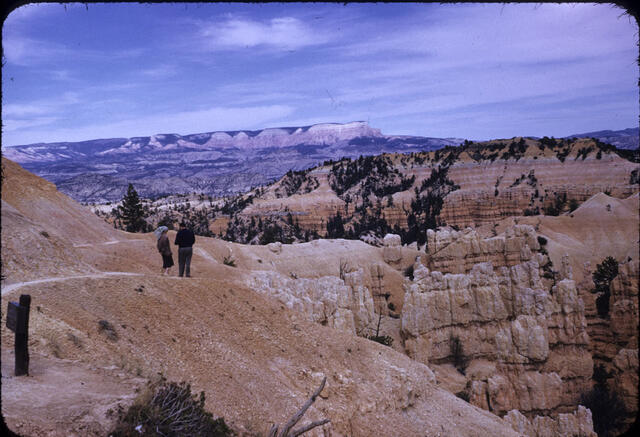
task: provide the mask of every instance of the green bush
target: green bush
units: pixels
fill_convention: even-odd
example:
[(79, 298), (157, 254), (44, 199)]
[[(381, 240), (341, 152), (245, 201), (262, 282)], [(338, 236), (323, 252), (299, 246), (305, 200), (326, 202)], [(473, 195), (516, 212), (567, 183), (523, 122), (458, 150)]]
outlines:
[(230, 254), (229, 256), (225, 256), (223, 259), (223, 264), (228, 266), (235, 267), (236, 267), (235, 258), (234, 260)]
[(464, 375), (466, 371), (466, 368), (468, 363), (464, 353), (463, 345), (458, 336), (451, 335), (450, 340), (450, 353), (452, 358), (453, 364), (460, 373)]
[(602, 318), (606, 318), (609, 316), (610, 302), (610, 297), (611, 293), (610, 286), (613, 280), (618, 274), (619, 268), (618, 261), (610, 256), (603, 260), (603, 262), (597, 265), (596, 269), (592, 275), (595, 286), (591, 293), (598, 293), (598, 297), (596, 299), (596, 304), (598, 315)]
[(214, 419), (212, 414), (204, 409), (205, 395), (202, 391), (199, 396), (192, 395), (190, 385), (183, 382), (179, 384), (168, 382), (162, 376), (159, 381), (150, 383), (147, 388), (136, 400), (126, 412), (120, 405), (118, 409), (118, 421), (114, 430), (110, 433), (110, 437), (154, 437), (158, 436), (173, 437), (187, 436), (200, 437), (225, 437), (235, 435), (225, 423), (223, 418)]
[(470, 401), (470, 397), (469, 393), (465, 390), (464, 390), (457, 392), (455, 395), (459, 398), (465, 401), (465, 402), (469, 402)]
[(118, 339), (118, 335), (114, 327), (109, 321), (105, 320), (100, 320), (98, 323), (99, 327), (99, 331), (104, 332), (107, 337), (111, 340), (113, 341), (117, 341)]
[(415, 265), (411, 264), (404, 270), (404, 275), (412, 281), (414, 280), (414, 266)]
[(610, 390), (607, 384), (607, 378), (610, 376), (601, 364), (594, 368), (594, 374), (593, 378), (596, 382), (593, 388), (589, 391), (581, 396), (580, 403), (591, 410), (595, 432), (601, 437), (610, 437), (618, 435), (625, 416), (627, 412), (624, 404), (617, 392)]
[(386, 346), (392, 346), (393, 342), (393, 338), (389, 336), (380, 336), (372, 335), (367, 337), (370, 340), (377, 342)]

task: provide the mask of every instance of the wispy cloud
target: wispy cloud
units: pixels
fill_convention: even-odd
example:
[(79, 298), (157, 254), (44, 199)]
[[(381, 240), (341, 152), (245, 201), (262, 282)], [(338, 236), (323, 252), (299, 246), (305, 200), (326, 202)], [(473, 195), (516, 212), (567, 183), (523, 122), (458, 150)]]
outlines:
[(3, 118), (2, 124), (3, 126), (3, 136), (7, 133), (9, 133), (23, 129), (31, 129), (35, 127), (46, 125), (50, 125), (60, 120), (60, 118), (56, 117), (45, 117), (33, 116), (26, 119), (21, 119)]
[(637, 54), (638, 26), (608, 4), (347, 4), (270, 4), (206, 4), (190, 9), (168, 5), (105, 5), (63, 11), (60, 5), (45, 8), (51, 16), (31, 10), (18, 19), (8, 20), (3, 42), (7, 61), (2, 73), (17, 80), (3, 83), (3, 116), (15, 143), (142, 135), (171, 131), (180, 133), (364, 120), (387, 133), (476, 138), (524, 134), (559, 135), (599, 129), (620, 129), (638, 123)]
[(150, 68), (139, 70), (139, 73), (144, 77), (152, 79), (162, 79), (172, 77), (178, 74), (179, 69), (176, 65), (166, 64)]
[(17, 36), (10, 36), (3, 39), (3, 45), (4, 55), (8, 63), (23, 66), (35, 65), (44, 61), (49, 61), (55, 58), (63, 57), (69, 55), (69, 50), (63, 45), (41, 40)]
[(20, 117), (37, 116), (48, 114), (54, 115), (52, 114), (59, 112), (63, 107), (76, 104), (82, 103), (82, 100), (76, 92), (66, 92), (53, 98), (35, 100), (27, 103), (12, 103), (3, 105), (3, 117), (11, 117), (16, 118)]
[(263, 22), (244, 19), (232, 18), (227, 21), (207, 24), (202, 28), (201, 35), (205, 41), (205, 46), (212, 50), (241, 48), (264, 47), (287, 50), (291, 50), (325, 43), (329, 40), (329, 36), (323, 32), (313, 29), (308, 25), (295, 17), (280, 17)]

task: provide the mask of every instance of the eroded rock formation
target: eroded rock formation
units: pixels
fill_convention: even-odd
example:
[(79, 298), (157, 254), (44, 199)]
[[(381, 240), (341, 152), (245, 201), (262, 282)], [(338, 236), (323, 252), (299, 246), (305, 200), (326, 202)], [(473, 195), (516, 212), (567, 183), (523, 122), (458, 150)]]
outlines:
[[(575, 410), (582, 394), (590, 388), (593, 364), (590, 352), (584, 304), (572, 279), (545, 279), (543, 267), (549, 262), (547, 255), (541, 252), (534, 227), (518, 224), (497, 237), (482, 239), (474, 230), (429, 232), (426, 259), (415, 263), (413, 281), (406, 281), (402, 320), (402, 332), (407, 353), (413, 358), (426, 364), (439, 364), (458, 361), (457, 367), (466, 374), (465, 394), (471, 403), (502, 416), (515, 409), (528, 419), (513, 421), (533, 435), (548, 435), (541, 428), (558, 431), (569, 418), (560, 419), (557, 413), (568, 413)], [(452, 346), (453, 341), (461, 343), (462, 351), (455, 352)], [(565, 268), (564, 277), (570, 276)], [(550, 417), (537, 419), (541, 415)], [(576, 433), (568, 435), (590, 435)]]

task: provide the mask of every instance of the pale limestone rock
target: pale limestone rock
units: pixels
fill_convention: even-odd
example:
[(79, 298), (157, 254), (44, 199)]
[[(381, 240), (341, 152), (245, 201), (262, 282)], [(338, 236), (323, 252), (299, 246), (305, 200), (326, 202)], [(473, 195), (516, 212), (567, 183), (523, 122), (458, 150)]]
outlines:
[(269, 243), (267, 246), (270, 251), (276, 254), (280, 254), (282, 251), (282, 243), (280, 242), (275, 242), (273, 243)]
[(638, 372), (639, 368), (638, 349), (623, 349), (619, 351), (614, 360), (614, 382), (617, 392), (622, 398), (628, 411), (634, 411), (638, 403), (638, 385), (639, 381)]
[(401, 245), (401, 238), (399, 235), (395, 234), (386, 234), (383, 239), (383, 245), (386, 247), (400, 247)]
[(492, 411), (497, 414), (503, 414), (514, 406), (519, 410), (527, 411), (534, 410), (551, 410), (560, 405), (562, 381), (558, 374), (552, 373), (545, 374), (538, 372), (526, 371), (505, 376), (497, 374), (487, 379), (487, 391)]
[(510, 228), (502, 235), (487, 239), (482, 238), (472, 228), (467, 228), (463, 231), (456, 231), (449, 229), (427, 230), (427, 252), (431, 257), (429, 267), (440, 271), (454, 273), (466, 273), (477, 263), (490, 261), (496, 266), (511, 266), (522, 262), (531, 260), (534, 256), (534, 252), (540, 249), (534, 227), (527, 225), (517, 225)]
[(565, 253), (562, 257), (560, 271), (559, 269), (560, 279), (567, 279), (572, 280), (573, 278), (573, 273), (572, 268), (569, 261), (569, 255)]
[(371, 323), (375, 318), (373, 300), (369, 291), (363, 284), (363, 269), (345, 274), (345, 282), (334, 276), (327, 276), (314, 279), (307, 278), (293, 279), (272, 271), (260, 271), (254, 272), (249, 283), (250, 287), (259, 292), (276, 298), (286, 306), (303, 314), (313, 321), (331, 326), (337, 329), (355, 334)]
[(561, 413), (555, 420), (547, 416), (537, 416), (531, 421), (517, 410), (511, 410), (502, 418), (512, 426), (514, 430), (528, 437), (551, 437), (555, 436), (572, 437), (597, 437), (597, 435), (593, 430), (593, 424), (591, 412), (586, 408), (582, 406), (578, 406), (577, 410), (572, 413)]
[[(472, 230), (454, 231), (447, 229), (428, 232), (428, 255), (425, 266), (419, 259), (414, 265), (414, 281), (405, 281), (405, 298), (402, 315), (402, 328), (407, 353), (418, 362), (451, 363), (450, 337), (456, 336), (460, 339), (465, 356), (469, 361), (466, 373), (469, 384), (466, 390), (472, 404), (495, 412), (512, 410), (552, 412), (561, 405), (576, 405), (582, 393), (588, 390), (594, 362), (587, 348), (589, 343), (584, 305), (572, 280), (564, 279), (557, 283), (551, 293), (540, 278), (540, 266), (547, 262), (546, 255), (532, 252), (540, 248), (534, 228), (520, 225), (507, 229), (503, 235), (482, 240)], [(477, 259), (499, 259), (498, 268), (494, 267), (493, 261), (469, 263), (469, 252)], [(448, 265), (449, 273), (438, 271), (429, 266)], [(450, 265), (457, 262), (465, 264), (465, 268), (452, 269)], [(494, 258), (497, 251), (501, 258)]]
[(532, 361), (542, 361), (546, 359), (549, 353), (548, 342), (548, 333), (546, 327), (546, 319), (541, 315), (539, 320), (535, 316), (519, 315), (511, 324), (508, 331), (503, 330), (499, 331), (496, 340), (497, 350), (504, 362), (520, 363), (524, 363)]
[(399, 263), (402, 259), (402, 248), (399, 246), (384, 246), (383, 249), (383, 259), (386, 263), (391, 264), (395, 264)]
[(491, 376), (495, 374), (497, 370), (496, 363), (485, 359), (481, 359), (479, 360), (474, 360), (468, 364), (466, 371), (466, 374), (470, 379), (475, 380), (487, 380)]

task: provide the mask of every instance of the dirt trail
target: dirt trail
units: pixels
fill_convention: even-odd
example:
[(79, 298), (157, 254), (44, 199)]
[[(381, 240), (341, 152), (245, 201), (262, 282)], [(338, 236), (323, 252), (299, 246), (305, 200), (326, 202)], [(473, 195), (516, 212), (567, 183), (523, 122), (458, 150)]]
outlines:
[(119, 243), (124, 243), (134, 241), (148, 241), (144, 239), (132, 239), (130, 240), (111, 240), (106, 242), (100, 243), (92, 243), (78, 244), (74, 244), (73, 247), (78, 248), (90, 247), (94, 247), (98, 245), (111, 245)]
[(2, 286), (2, 290), (1, 295), (4, 296), (18, 288), (25, 286), (30, 285), (48, 282), (54, 282), (61, 281), (84, 278), (92, 278), (97, 279), (112, 276), (145, 276), (141, 273), (121, 272), (100, 272), (98, 273), (83, 275), (79, 275), (60, 277), (47, 277), (36, 280), (23, 282), (19, 282)]

